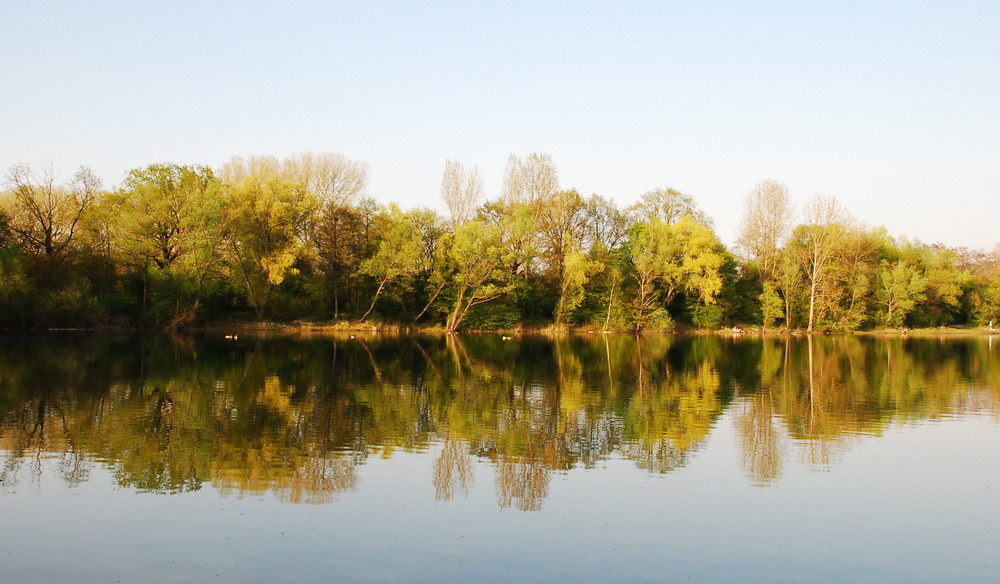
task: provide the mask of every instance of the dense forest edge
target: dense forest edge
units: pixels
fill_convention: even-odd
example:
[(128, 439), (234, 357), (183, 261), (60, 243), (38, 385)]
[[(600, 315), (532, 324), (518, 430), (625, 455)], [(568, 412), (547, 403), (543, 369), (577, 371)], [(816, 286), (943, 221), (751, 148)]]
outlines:
[(267, 157), (234, 158), (221, 168), (157, 163), (130, 171), (119, 186), (110, 190), (85, 166), (63, 183), (51, 167), (38, 170), (22, 164), (8, 168), (0, 195), (0, 328), (7, 333), (61, 328), (120, 329), (304, 328), (330, 330), (678, 331), (691, 330), (843, 332), (912, 329), (992, 331), (1000, 316), (1000, 245), (991, 252), (918, 242), (861, 224), (832, 197), (815, 195), (794, 210), (789, 188), (775, 180), (761, 181), (747, 195), (734, 250), (726, 249), (693, 197), (669, 188), (651, 190), (625, 209), (608, 198), (560, 188), (555, 164), (546, 153), (509, 157), (499, 198), (485, 201), (478, 168), (447, 160), (440, 185), (445, 215), (428, 208), (404, 210), (395, 204), (380, 205), (367, 195), (368, 166), (338, 154), (301, 153), (285, 159)]

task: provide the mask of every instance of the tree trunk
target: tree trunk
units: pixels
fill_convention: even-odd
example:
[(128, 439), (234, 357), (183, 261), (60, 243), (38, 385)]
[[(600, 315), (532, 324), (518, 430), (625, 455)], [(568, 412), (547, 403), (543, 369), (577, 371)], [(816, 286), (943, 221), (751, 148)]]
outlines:
[(429, 308), (440, 293), (446, 285), (447, 281), (444, 281), (438, 288), (427, 303), (421, 312), (414, 318), (414, 322), (418, 321)]
[(614, 291), (616, 282), (616, 278), (613, 278), (612, 286), (609, 297), (609, 303), (608, 310), (604, 327), (604, 330), (607, 331), (612, 309)]
[(357, 322), (363, 322), (369, 315), (373, 310), (377, 300), (386, 283), (386, 279), (383, 279), (380, 283), (371, 304), (369, 308), (360, 318)]
[(337, 319), (339, 316), (339, 283), (335, 282), (334, 285), (334, 319)]
[(814, 266), (812, 272), (811, 281), (810, 304), (809, 316), (807, 330), (809, 333), (813, 332), (815, 307), (816, 289), (817, 270), (814, 263)]

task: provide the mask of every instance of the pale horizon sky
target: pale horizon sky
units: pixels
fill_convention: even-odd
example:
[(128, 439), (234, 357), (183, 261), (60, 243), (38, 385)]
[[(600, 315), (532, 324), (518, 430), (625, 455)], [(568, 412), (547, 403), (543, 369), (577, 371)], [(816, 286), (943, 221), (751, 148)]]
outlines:
[(718, 2), (515, 2), (493, 3), (451, 2), (39, 2), (0, 5), (0, 129), (0, 166), (53, 163), (67, 180), (81, 163), (89, 166), (112, 188), (130, 169), (158, 162), (220, 166), (234, 156), (333, 151), (370, 165), (369, 194), (381, 202), (440, 208), (440, 178), (447, 158), (479, 166), (488, 198), (497, 198), (509, 154), (549, 153), (557, 166), (561, 187), (610, 197), (623, 207), (653, 188), (674, 188), (692, 196), (714, 221), (720, 239), (733, 244), (746, 192), (766, 177), (787, 183), (798, 206), (817, 193), (836, 197), (856, 218), (870, 226), (884, 225), (894, 236), (990, 250), (1000, 241), (1000, 2)]

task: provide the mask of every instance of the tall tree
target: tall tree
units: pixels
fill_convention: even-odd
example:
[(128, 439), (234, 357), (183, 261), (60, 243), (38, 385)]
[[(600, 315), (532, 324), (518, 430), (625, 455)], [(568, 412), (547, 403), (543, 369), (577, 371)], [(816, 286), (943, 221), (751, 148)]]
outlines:
[(351, 290), (352, 280), (362, 256), (364, 246), (363, 219), (360, 212), (353, 207), (346, 205), (334, 205), (327, 203), (320, 214), (312, 232), (312, 239), (316, 247), (319, 270), (326, 276), (332, 288), (334, 312), (334, 318), (338, 318), (340, 313), (342, 293), (345, 289)]
[(628, 239), (624, 247), (630, 264), (637, 288), (632, 303), (636, 332), (640, 331), (651, 317), (662, 310), (656, 285), (666, 268), (666, 261), (658, 251), (659, 246), (658, 237), (654, 235), (654, 230), (663, 223), (660, 221), (635, 223), (629, 230)]
[(582, 248), (585, 231), (585, 202), (576, 190), (567, 190), (553, 192), (547, 201), (540, 207), (536, 223), (538, 227), (539, 245), (544, 265), (548, 272), (557, 277), (563, 272), (565, 257), (568, 249), (574, 248), (578, 249)]
[(568, 317), (581, 303), (584, 297), (584, 287), (592, 276), (604, 268), (604, 264), (600, 261), (592, 260), (577, 247), (570, 242), (564, 255), (560, 277), (560, 293), (554, 316), (554, 323), (557, 328), (567, 321)]
[(640, 200), (629, 208), (630, 212), (635, 216), (637, 221), (648, 221), (657, 220), (667, 224), (677, 223), (683, 216), (689, 216), (697, 223), (710, 227), (712, 222), (704, 212), (700, 210), (692, 197), (671, 188), (666, 189), (659, 188), (642, 193)]
[(56, 185), (56, 173), (50, 166), (36, 173), (27, 165), (19, 164), (11, 167), (7, 175), (7, 183), (13, 192), (14, 198), (11, 226), (25, 250), (51, 257), (61, 254), (72, 242), (81, 224), (82, 217), (96, 201), (101, 187), (101, 180), (87, 167), (81, 167), (68, 185)]
[(916, 304), (924, 299), (924, 291), (927, 287), (928, 280), (913, 267), (901, 260), (892, 265), (884, 259), (876, 273), (878, 284), (876, 294), (886, 312), (881, 315), (882, 322), (885, 326), (896, 327), (902, 325), (905, 321), (907, 314), (912, 311)]
[(208, 168), (155, 163), (145, 168), (131, 170), (119, 189), (107, 197), (109, 205), (107, 212), (114, 213), (112, 231), (116, 249), (130, 266), (143, 275), (143, 306), (146, 306), (147, 290), (152, 270), (176, 284), (172, 293), (174, 318), (194, 316), (187, 306), (189, 300), (192, 304), (191, 311), (196, 310), (206, 282), (212, 275), (222, 256), (223, 245), (221, 209), (219, 201), (220, 182)]
[(448, 160), (443, 173), (441, 187), (441, 194), (449, 213), (452, 232), (460, 225), (473, 217), (476, 209), (482, 201), (483, 191), (481, 176), (476, 166), (467, 167), (458, 161)]
[(805, 250), (799, 246), (787, 245), (779, 250), (776, 260), (775, 281), (776, 287), (780, 292), (784, 307), (784, 315), (785, 327), (790, 329), (792, 325), (792, 311), (801, 292), (803, 256)]
[(973, 283), (973, 276), (969, 268), (960, 267), (956, 251), (938, 245), (924, 246), (919, 263), (927, 282), (922, 310), (925, 323), (933, 325), (950, 324), (953, 320), (955, 314), (959, 312), (964, 289), (968, 288)]
[(780, 317), (784, 309), (783, 305), (783, 301), (776, 291), (774, 283), (770, 281), (763, 283), (763, 290), (758, 299), (760, 303), (761, 310), (762, 330), (765, 331), (770, 327), (776, 318)]
[(501, 200), (509, 206), (514, 206), (518, 204), (526, 204), (535, 214), (542, 204), (550, 199), (559, 188), (558, 177), (556, 169), (550, 155), (537, 153), (533, 153), (522, 159), (512, 154), (509, 159), (505, 170)]
[(632, 227), (627, 248), (638, 287), (633, 306), (635, 313), (636, 329), (640, 330), (652, 315), (663, 310), (677, 291), (682, 290), (706, 304), (713, 304), (722, 287), (722, 277), (720, 270), (725, 261), (722, 248), (712, 230), (689, 216), (684, 216), (674, 225), (655, 218), (649, 222), (637, 223)]
[(834, 198), (816, 194), (805, 206), (805, 223), (796, 229), (796, 239), (804, 252), (802, 256), (810, 288), (809, 313), (807, 331), (811, 333), (814, 329), (815, 313), (819, 292), (830, 273), (831, 261), (837, 251), (849, 217)]
[(119, 239), (126, 252), (137, 257), (142, 261), (149, 260), (162, 269), (168, 268), (183, 252), (185, 238), (194, 215), (202, 212), (203, 197), (216, 198), (219, 182), (209, 169), (167, 164), (154, 164), (142, 169), (134, 169), (129, 172), (122, 185), (112, 196), (115, 209), (119, 214), (117, 221)]
[(385, 224), (377, 250), (373, 256), (361, 262), (359, 266), (359, 273), (371, 276), (377, 281), (377, 288), (370, 306), (358, 321), (364, 321), (373, 310), (380, 294), (382, 293), (386, 285), (397, 277), (416, 273), (420, 266), (423, 256), (422, 238), (414, 223), (413, 218), (402, 212), (394, 203), (384, 215)]
[(628, 215), (616, 206), (614, 202), (597, 194), (593, 194), (585, 201), (584, 216), (584, 243), (585, 249), (592, 249), (597, 245), (608, 251), (617, 248), (625, 241), (630, 223)]
[(671, 276), (678, 287), (682, 287), (686, 293), (706, 304), (714, 304), (717, 296), (721, 292), (723, 281), (720, 271), (725, 261), (722, 246), (711, 228), (697, 221), (694, 217), (686, 216), (672, 226), (673, 237), (677, 246), (673, 260), (680, 268), (679, 274)]
[(229, 186), (226, 192), (228, 239), (232, 267), (245, 286), (250, 301), (260, 318), (269, 304), (272, 291), (293, 271), (293, 266), (302, 251), (306, 225), (310, 222), (315, 209), (315, 200), (307, 194), (299, 183), (283, 181), (274, 177), (266, 179), (252, 173), (247, 179)]
[(749, 260), (753, 262), (764, 281), (773, 280), (777, 269), (778, 251), (790, 232), (792, 212), (788, 189), (784, 184), (771, 179), (759, 182), (745, 198), (744, 212), (739, 229), (737, 244)]
[(300, 183), (312, 196), (317, 199), (322, 209), (343, 207), (352, 204), (356, 198), (364, 193), (368, 184), (368, 163), (353, 161), (341, 154), (305, 152), (294, 154), (282, 162), (282, 178)]
[(998, 244), (985, 260), (978, 276), (979, 293), (975, 308), (975, 315), (980, 325), (988, 326), (992, 330), (1000, 321), (1000, 244)]
[(274, 156), (234, 157), (219, 170), (219, 176), (226, 182), (232, 184), (243, 182), (255, 175), (265, 181), (276, 180), (299, 184), (298, 188), (315, 200), (319, 213), (311, 215), (309, 219), (318, 219), (324, 212), (338, 213), (341, 208), (351, 205), (364, 194), (368, 184), (368, 163), (353, 161), (340, 154), (303, 152), (281, 160)]
[(447, 330), (455, 332), (473, 307), (497, 299), (511, 290), (510, 279), (512, 275), (505, 271), (500, 260), (503, 254), (503, 241), (498, 227), (474, 219), (462, 225), (456, 230), (451, 248), (451, 259), (455, 266), (454, 271), (455, 298), (446, 323)]
[(557, 172), (550, 155), (534, 153), (522, 159), (512, 154), (505, 170), (501, 199), (493, 207), (499, 214), (498, 226), (503, 224), (507, 250), (506, 256), (514, 274), (520, 275), (526, 279), (532, 274), (535, 261), (541, 249), (539, 222), (544, 206), (553, 199), (559, 188)]

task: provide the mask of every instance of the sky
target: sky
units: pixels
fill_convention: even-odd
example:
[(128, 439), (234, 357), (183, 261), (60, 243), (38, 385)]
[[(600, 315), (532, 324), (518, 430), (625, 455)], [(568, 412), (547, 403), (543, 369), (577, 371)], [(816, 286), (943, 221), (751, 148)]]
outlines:
[(442, 209), (440, 183), (446, 159), (479, 167), (487, 198), (498, 198), (508, 157), (547, 152), (556, 164), (561, 187), (610, 197), (623, 207), (654, 188), (673, 188), (693, 197), (712, 219), (723, 243), (734, 243), (746, 194), (762, 179), (785, 182), (799, 208), (816, 193), (834, 197), (861, 222), (901, 238), (990, 250), (1000, 241), (1000, 2), (800, 2), (433, 2), (135, 2), (0, 2), (0, 170), (17, 163), (52, 165), (68, 180), (79, 165), (90, 166), (111, 188), (131, 169), (161, 162), (219, 167), (233, 156), (331, 152), (370, 164), (369, 194), (381, 202)]

